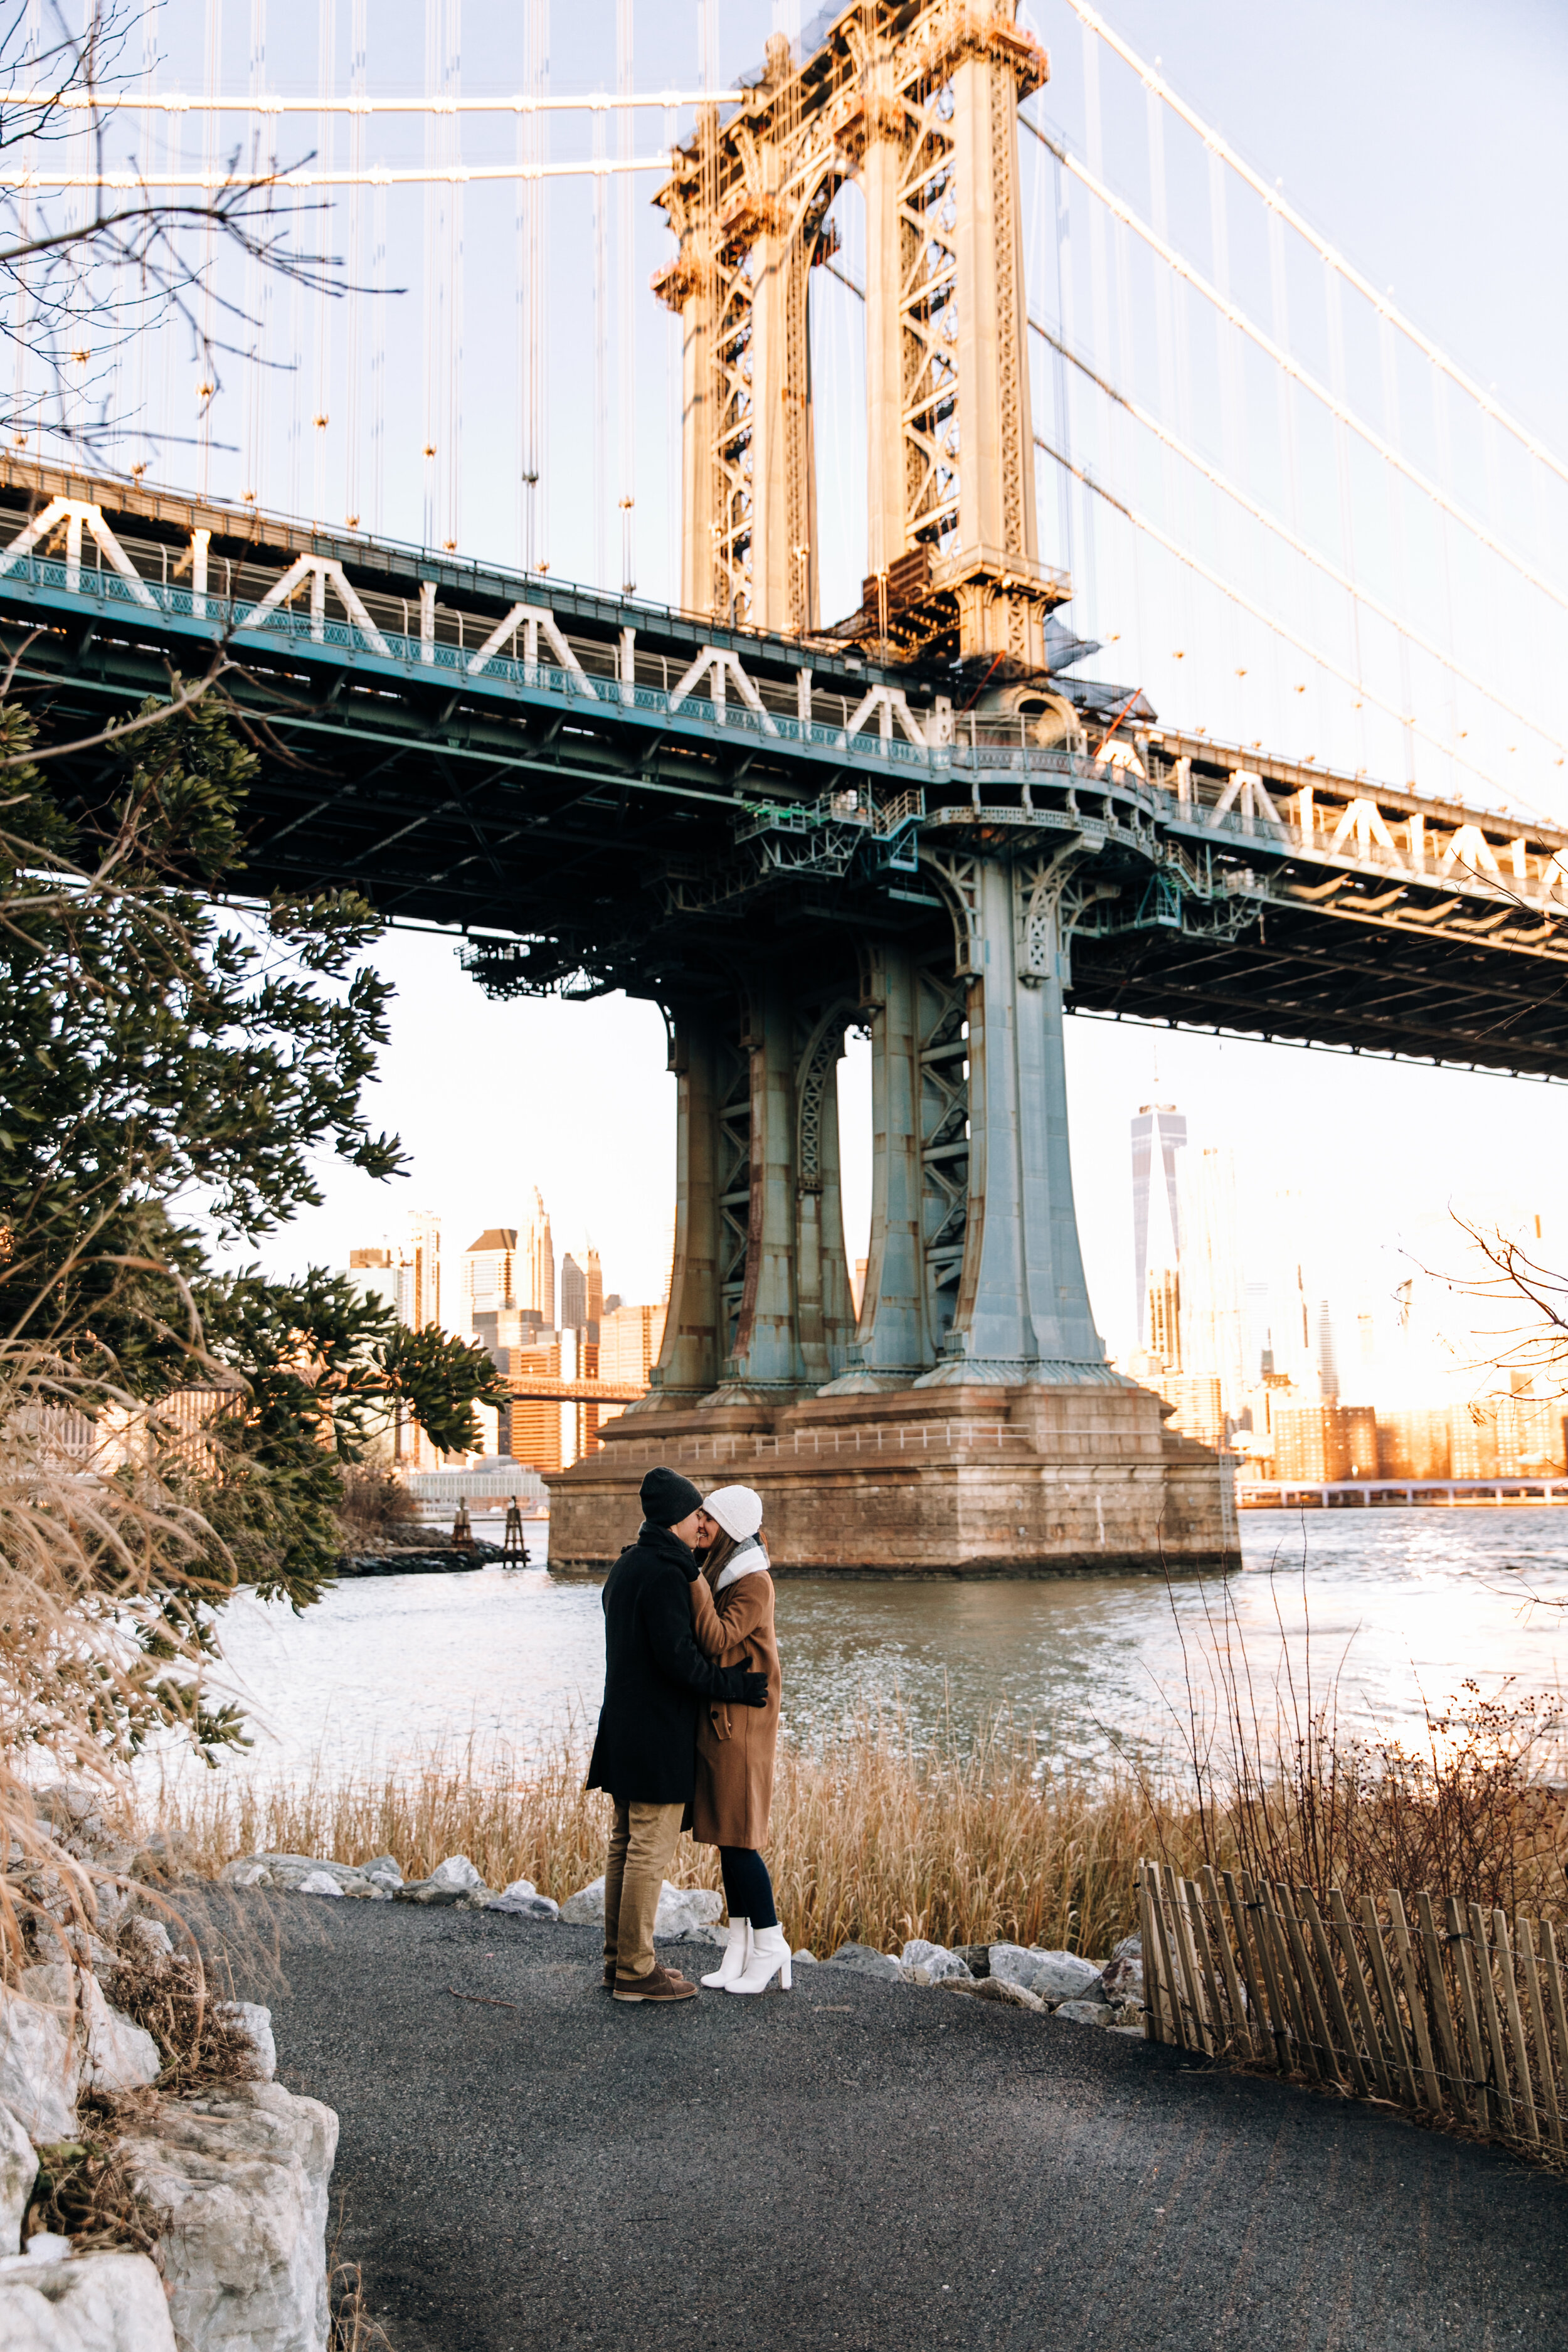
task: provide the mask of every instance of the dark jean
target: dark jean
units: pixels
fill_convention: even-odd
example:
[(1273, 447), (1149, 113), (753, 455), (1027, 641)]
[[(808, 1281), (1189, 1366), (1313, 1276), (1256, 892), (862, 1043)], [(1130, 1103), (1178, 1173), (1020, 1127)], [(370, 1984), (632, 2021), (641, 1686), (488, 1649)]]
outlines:
[(754, 1850), (733, 1847), (718, 1848), (727, 1906), (731, 1919), (746, 1918), (754, 1929), (776, 1927), (778, 1921), (769, 1874), (760, 1853)]

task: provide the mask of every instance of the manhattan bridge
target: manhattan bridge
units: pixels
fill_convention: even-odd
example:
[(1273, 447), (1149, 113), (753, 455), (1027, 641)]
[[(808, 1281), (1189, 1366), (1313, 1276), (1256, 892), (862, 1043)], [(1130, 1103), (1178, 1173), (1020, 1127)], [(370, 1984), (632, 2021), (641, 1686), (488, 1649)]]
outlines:
[[(85, 737), (224, 656), (224, 688), (269, 747), (249, 803), (248, 876), (258, 892), (353, 887), (395, 922), (453, 927), (477, 983), (499, 996), (625, 991), (664, 1008), (679, 1097), (675, 1263), (664, 1348), (650, 1393), (552, 1486), (552, 1558), (591, 1568), (617, 1550), (631, 1488), (652, 1458), (753, 1480), (782, 1559), (806, 1567), (970, 1569), (1225, 1563), (1236, 1551), (1227, 1465), (1165, 1428), (1159, 1399), (1109, 1369), (1087, 1295), (1072, 1200), (1061, 1024), (1073, 1012), (1546, 1076), (1568, 1076), (1568, 834), (1550, 814), (1565, 750), (1530, 663), (1460, 625), (1460, 607), (1508, 581), (1552, 644), (1568, 596), (1510, 530), (1511, 499), (1554, 500), (1568, 469), (1363, 278), (1086, 5), (1062, 0), (1088, 130), (1070, 138), (1048, 115), (1052, 59), (1016, 0), (861, 0), (773, 34), (754, 71), (721, 85), (706, 8), (700, 88), (638, 90), (630, 0), (618, 0), (617, 86), (584, 100), (551, 91), (532, 8), (518, 89), (473, 96), (455, 68), (452, 0), (428, 0), (423, 95), (376, 89), (364, 0), (354, 0), (347, 89), (325, 0), (319, 88), (306, 100), (275, 95), (253, 0), (246, 89), (231, 88), (216, 0), (204, 51), (113, 95), (128, 185), (219, 185), (224, 119), (313, 118), (319, 150), (287, 186), (336, 192), (384, 270), (391, 203), (424, 205), (424, 331), (405, 368), (388, 364), (392, 297), (356, 287), (337, 350), (292, 294), (296, 365), (249, 394), (239, 465), (258, 474), (285, 410), (290, 498), (224, 488), (215, 432), (133, 467), (84, 470), (26, 434), (0, 457), (0, 614), (57, 739)], [(515, 278), (517, 558), (509, 565), (459, 553), (458, 466), (488, 390), (460, 365), (462, 208), (500, 185), (516, 234), (486, 260)], [(548, 213), (575, 184), (591, 194), (592, 426), (552, 459), (542, 382), (552, 351)], [(633, 592), (640, 337), (658, 300), (671, 338), (669, 505), (679, 551), (669, 603)], [(873, 1046), (874, 1204), (865, 1296), (855, 1314), (844, 1245), (836, 1070), (852, 1027)], [(1303, 696), (1292, 740), (1212, 728), (1192, 699), (1223, 668)], [(372, 530), (396, 404), (421, 397), (423, 522), (412, 539)], [(591, 478), (600, 584), (563, 581), (540, 541)], [(1115, 594), (1173, 647), (1158, 693), (1116, 659)], [(1107, 162), (1112, 72), (1148, 140), (1140, 201)], [(640, 177), (667, 226), (652, 287), (635, 285), (629, 201)], [(856, 417), (832, 413), (828, 308), (854, 331)], [(106, 176), (69, 147), (9, 185), (57, 195)], [(825, 549), (862, 537), (853, 593), (824, 610)], [(1326, 310), (1321, 351), (1288, 299), (1306, 258)], [(516, 154), (467, 161), (468, 125), (510, 121)], [(592, 152), (557, 159), (547, 135), (574, 109), (592, 124)], [(102, 779), (90, 750), (66, 763), (85, 803)], [(636, 152), (650, 108), (668, 130), (657, 156)], [(1412, 412), (1412, 370), (1427, 384), (1435, 435)], [(624, 585), (607, 587), (614, 507)]]

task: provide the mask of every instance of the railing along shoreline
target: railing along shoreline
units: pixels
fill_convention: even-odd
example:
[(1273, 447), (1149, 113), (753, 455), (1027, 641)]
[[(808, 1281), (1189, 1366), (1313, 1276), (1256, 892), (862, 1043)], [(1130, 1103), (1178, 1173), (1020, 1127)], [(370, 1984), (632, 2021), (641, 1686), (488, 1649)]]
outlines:
[(1419, 2119), (1461, 2126), (1529, 2153), (1561, 2155), (1568, 2146), (1568, 2000), (1553, 1923), (1473, 1901), (1388, 1890), (1380, 1907), (1365, 1894), (1352, 1910), (1340, 1888), (1330, 1886), (1324, 1908), (1310, 1886), (1254, 1881), (1249, 1874), (1205, 1865), (1195, 1878), (1178, 1877), (1172, 1864), (1142, 1860), (1136, 1868), (1148, 2039), (1202, 2056), (1268, 2071), (1402, 2108)]

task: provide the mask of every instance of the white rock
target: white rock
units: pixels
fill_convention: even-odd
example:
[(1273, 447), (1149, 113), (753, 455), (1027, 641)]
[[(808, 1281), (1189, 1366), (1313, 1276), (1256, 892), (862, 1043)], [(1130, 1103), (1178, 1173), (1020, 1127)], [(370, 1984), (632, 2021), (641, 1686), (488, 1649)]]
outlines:
[(251, 2045), (258, 2080), (272, 2081), (276, 2074), (276, 2049), (269, 2009), (251, 2002), (233, 2001), (216, 2004), (215, 2013), (237, 2027)]
[(381, 1855), (373, 1858), (361, 1866), (363, 1877), (377, 1890), (389, 1893), (404, 1884), (402, 1870), (395, 1858), (390, 1855)]
[(1084, 1999), (1071, 1999), (1059, 2003), (1055, 2011), (1056, 2017), (1089, 2026), (1103, 2027), (1110, 2024), (1115, 2013), (1108, 2003)]
[(901, 1981), (901, 1964), (891, 1956), (856, 1943), (847, 1943), (837, 1949), (824, 1964), (839, 1967), (890, 1981)]
[(796, 1963), (816, 1965), (816, 1956), (807, 1948), (803, 1947), (793, 1954), (793, 1960)]
[(219, 1883), (242, 1889), (270, 1886), (274, 1883), (270, 1870), (261, 1861), (249, 1857), (239, 1857), (226, 1863), (219, 1873)]
[(7, 2107), (0, 2106), (0, 2257), (15, 2255), (20, 2249), (20, 2225), (37, 2170), (37, 2162), (29, 2137)]
[(927, 1971), (930, 1981), (941, 1981), (952, 1978), (968, 1977), (972, 1973), (966, 1963), (950, 1949), (921, 1937), (905, 1942), (900, 1957), (906, 1967), (917, 1967)]
[(1142, 2003), (1144, 1990), (1141, 1937), (1135, 1934), (1119, 1941), (1100, 1975), (1103, 1997), (1110, 2000), (1134, 2000)]
[(142, 1958), (157, 1958), (172, 1957), (174, 1948), (167, 1929), (162, 1921), (136, 1916), (126, 1922), (121, 1933), (121, 1944), (134, 1957)]
[[(656, 1937), (668, 1939), (685, 1936), (713, 1927), (721, 1915), (722, 1898), (715, 1889), (679, 1889), (668, 1880), (663, 1882), (653, 1930)], [(603, 1926), (605, 1917), (605, 1881), (602, 1876), (569, 1896), (561, 1906), (559, 1916), (563, 1922), (574, 1925)]]
[(722, 1911), (722, 1897), (717, 1890), (702, 1888), (690, 1889), (676, 1888), (669, 1881), (663, 1881), (653, 1929), (656, 1938), (672, 1938), (695, 1936), (714, 1927)]
[(552, 1899), (539, 1895), (531, 1880), (521, 1879), (509, 1884), (500, 1895), (489, 1898), (483, 1907), (516, 1916), (552, 1919), (559, 1917), (560, 1907)]
[(76, 2133), (76, 2063), (63, 2019), (31, 2000), (0, 1990), (0, 2100), (32, 2139), (46, 2144), (69, 2139)]
[(468, 1894), (483, 1889), (485, 1883), (480, 1873), (467, 1856), (456, 1855), (443, 1860), (425, 1883), (434, 1890)]
[(94, 1975), (55, 1965), (23, 1970), (22, 1991), (31, 2000), (56, 2011), (64, 2022), (70, 2019), (78, 2038), (78, 2089), (116, 2094), (153, 2084), (162, 2069), (162, 2057), (153, 2037), (110, 2005)]
[(345, 1891), (338, 1878), (324, 1871), (317, 1870), (307, 1874), (298, 1881), (293, 1889), (297, 1894), (342, 1899)]
[(976, 2000), (1026, 2010), (1041, 2014), (1047, 2013), (1047, 2004), (1037, 1995), (1022, 1985), (1000, 1977), (994, 1976), (983, 1979), (945, 1979), (941, 1989)]
[(1064, 1951), (1042, 1951), (1004, 1943), (990, 1947), (991, 1977), (1021, 1985), (1052, 2004), (1069, 2000), (1097, 1998), (1100, 1989), (1099, 1968), (1077, 1956)]
[(121, 2143), (132, 2183), (167, 2221), (160, 2244), (174, 2326), (179, 2344), (210, 2352), (325, 2352), (328, 2321), (325, 2244), (329, 2182), (338, 2136), (338, 2119), (331, 2108), (268, 2083), (233, 2085), (164, 2105), (144, 2127)]
[(63, 2234), (37, 2231), (28, 2240), (23, 2257), (30, 2261), (48, 2262), (68, 2258), (72, 2251), (69, 2238)]
[(560, 1906), (560, 1918), (567, 1924), (603, 1927), (605, 1920), (605, 1879), (602, 1875), (566, 1898)]
[(156, 2268), (145, 2255), (103, 2249), (68, 2259), (18, 2261), (0, 2263), (0, 2340), (9, 2352), (176, 2352), (169, 2306)]

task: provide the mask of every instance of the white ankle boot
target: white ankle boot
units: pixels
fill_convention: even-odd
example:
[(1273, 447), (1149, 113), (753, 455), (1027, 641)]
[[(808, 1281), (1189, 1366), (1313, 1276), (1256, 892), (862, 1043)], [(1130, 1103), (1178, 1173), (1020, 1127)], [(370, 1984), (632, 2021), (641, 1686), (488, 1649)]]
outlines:
[(719, 1970), (701, 1977), (700, 1983), (708, 1989), (725, 1989), (742, 1973), (752, 1955), (752, 1932), (748, 1919), (732, 1917), (722, 1959)]
[(767, 1929), (750, 1929), (750, 1952), (744, 1969), (727, 1983), (724, 1990), (733, 1994), (760, 1994), (768, 1989), (776, 1974), (782, 1990), (789, 1990), (792, 1981), (792, 1958), (789, 1943), (781, 1927), (775, 1926)]

